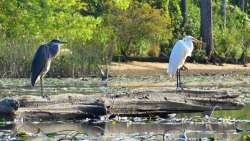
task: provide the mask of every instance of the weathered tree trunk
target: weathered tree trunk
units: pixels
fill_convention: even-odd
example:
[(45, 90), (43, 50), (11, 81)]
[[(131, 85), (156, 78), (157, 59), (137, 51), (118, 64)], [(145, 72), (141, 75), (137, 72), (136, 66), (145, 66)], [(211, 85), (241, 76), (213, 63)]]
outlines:
[(187, 21), (187, 7), (186, 0), (181, 0), (181, 7), (182, 11), (183, 23), (182, 22), (183, 27), (186, 25)]
[(223, 20), (223, 28), (227, 27), (226, 26), (226, 12), (227, 0), (222, 0), (221, 3), (221, 13)]
[(239, 6), (242, 11), (244, 11), (245, 1), (246, 0), (239, 0), (238, 3)]
[(211, 58), (212, 53), (214, 48), (213, 41), (213, 37), (212, 30), (213, 26), (212, 21), (212, 0), (200, 0), (200, 5), (201, 13), (200, 11), (201, 19), (201, 33), (202, 41), (205, 42), (206, 54), (208, 56), (208, 60), (212, 59)]
[[(241, 56), (240, 61), (246, 68), (248, 62), (247, 57), (247, 47), (244, 47), (244, 50)], [(238, 0), (238, 5), (243, 12), (245, 9), (245, 0)], [(241, 35), (242, 37), (240, 38), (245, 38)]]
[(247, 49), (245, 46), (242, 54), (240, 58), (240, 61), (244, 67), (247, 67), (248, 62), (247, 57)]

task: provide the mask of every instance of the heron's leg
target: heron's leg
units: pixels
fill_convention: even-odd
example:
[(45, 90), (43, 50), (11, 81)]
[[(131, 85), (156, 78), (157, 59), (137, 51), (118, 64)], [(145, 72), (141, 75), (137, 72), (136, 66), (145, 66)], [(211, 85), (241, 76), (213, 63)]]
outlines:
[(43, 88), (43, 77), (41, 75), (40, 79), (41, 91), (41, 96), (44, 97)]

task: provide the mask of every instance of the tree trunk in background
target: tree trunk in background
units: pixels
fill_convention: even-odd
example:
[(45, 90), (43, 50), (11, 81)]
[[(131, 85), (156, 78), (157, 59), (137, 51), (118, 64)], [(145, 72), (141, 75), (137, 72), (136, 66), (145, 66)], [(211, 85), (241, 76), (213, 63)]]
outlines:
[(244, 11), (244, 9), (245, 1), (243, 0), (239, 0), (238, 3), (239, 6), (242, 11)]
[(181, 6), (183, 21), (182, 26), (184, 27), (187, 22), (187, 7), (186, 0), (181, 0)]
[(227, 0), (222, 0), (221, 3), (221, 13), (223, 20), (223, 28), (227, 27), (226, 26), (226, 12)]
[(201, 26), (201, 34), (202, 40), (205, 44), (206, 52), (206, 54), (208, 58), (209, 61), (211, 58), (212, 53), (214, 48), (213, 44), (213, 40), (212, 29), (213, 28), (212, 21), (212, 0), (200, 0), (200, 6)]
[[(247, 49), (246, 45), (243, 49), (243, 52), (240, 59), (241, 63), (246, 67), (247, 67), (248, 60), (247, 59)], [(244, 11), (245, 1), (243, 0), (239, 0), (238, 3), (238, 5), (242, 11)], [(243, 37), (241, 36), (241, 38), (245, 38)]]

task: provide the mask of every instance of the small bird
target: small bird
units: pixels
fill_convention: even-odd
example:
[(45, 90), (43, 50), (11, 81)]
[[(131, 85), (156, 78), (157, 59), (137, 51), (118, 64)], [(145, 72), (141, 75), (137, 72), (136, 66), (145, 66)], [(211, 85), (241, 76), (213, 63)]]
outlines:
[(202, 42), (198, 40), (191, 36), (185, 36), (182, 40), (178, 40), (175, 44), (171, 52), (170, 59), (169, 58), (168, 73), (170, 77), (173, 77), (176, 73), (177, 78), (177, 82), (176, 86), (178, 90), (180, 87), (183, 91), (183, 89), (180, 77), (180, 70), (183, 66), (185, 61), (188, 56), (191, 57), (192, 52), (194, 47), (193, 44), (193, 42)]
[(66, 42), (61, 41), (58, 39), (54, 39), (49, 42), (49, 43), (41, 45), (37, 50), (34, 56), (32, 61), (31, 72), (31, 85), (34, 87), (37, 81), (40, 79), (41, 91), (41, 96), (44, 97), (48, 97), (43, 94), (43, 78), (49, 70), (50, 68), (51, 60), (57, 56), (59, 54), (60, 50), (60, 46)]

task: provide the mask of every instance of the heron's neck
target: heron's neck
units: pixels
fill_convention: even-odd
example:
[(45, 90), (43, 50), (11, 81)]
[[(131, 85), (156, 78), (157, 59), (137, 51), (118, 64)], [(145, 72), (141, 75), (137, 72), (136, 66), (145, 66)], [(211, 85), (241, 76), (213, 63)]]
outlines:
[(52, 58), (59, 54), (60, 50), (60, 45), (51, 44), (50, 46), (49, 44), (49, 51)]

